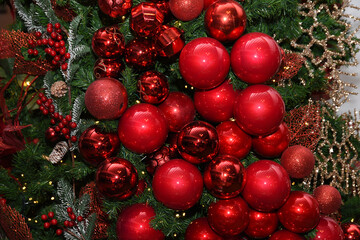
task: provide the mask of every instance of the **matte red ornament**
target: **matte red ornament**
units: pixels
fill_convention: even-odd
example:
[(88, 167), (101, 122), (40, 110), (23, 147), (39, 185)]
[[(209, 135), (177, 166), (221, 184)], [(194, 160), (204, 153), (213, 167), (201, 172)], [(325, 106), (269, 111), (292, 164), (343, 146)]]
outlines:
[(223, 240), (222, 236), (219, 235), (211, 229), (208, 222), (206, 217), (202, 217), (196, 219), (189, 224), (186, 230), (185, 235), (185, 240)]
[(125, 159), (117, 157), (111, 157), (102, 162), (98, 167), (96, 174), (96, 186), (100, 193), (106, 197), (110, 198), (114, 198), (118, 200), (123, 200), (128, 198), (135, 194), (137, 191), (138, 176), (136, 168), (134, 167), (132, 163)]
[(159, 240), (164, 240), (165, 238), (164, 234), (160, 230), (156, 230), (151, 227), (150, 222), (156, 215), (154, 209), (150, 206), (146, 204), (142, 203), (137, 203), (139, 204), (134, 204), (122, 210), (118, 217), (116, 225), (116, 229), (117, 239), (126, 240), (144, 239)]
[(239, 93), (234, 104), (234, 116), (238, 125), (248, 134), (259, 136), (263, 136), (271, 134), (278, 130), (279, 126), (282, 122), (285, 112), (285, 104), (280, 94), (272, 87), (265, 85), (253, 85), (246, 88)]
[(162, 25), (160, 29), (158, 34), (156, 36), (154, 41), (155, 47), (158, 52), (159, 55), (163, 57), (167, 57), (169, 58), (177, 54), (182, 50), (185, 45), (184, 34), (183, 36), (183, 31), (175, 27), (166, 25)]
[(198, 164), (208, 162), (212, 160), (217, 154), (219, 150), (219, 141), (218, 136), (216, 130), (213, 126), (206, 122), (200, 121), (194, 121), (184, 126), (178, 134), (178, 138), (177, 142), (178, 150), (181, 156), (187, 161), (194, 164)]
[(212, 4), (218, 0), (204, 0), (204, 8), (203, 9), (205, 10)]
[(103, 131), (97, 126), (91, 126), (84, 131), (81, 135), (79, 139), (78, 146), (80, 153), (87, 163), (91, 164), (91, 165), (96, 167), (103, 161), (109, 157), (113, 157), (118, 153), (120, 146), (120, 141), (117, 133), (107, 133)]
[(172, 13), (176, 18), (182, 21), (189, 21), (194, 19), (198, 17), (201, 13), (202, 12), (204, 3), (203, 0), (169, 0), (169, 6)]
[(249, 214), (250, 210), (246, 202), (240, 197), (230, 199), (226, 200), (220, 200), (215, 203), (213, 203), (209, 206), (208, 211), (207, 217), (209, 224), (214, 231), (223, 236), (234, 236), (243, 232), (246, 228), (249, 222)]
[(94, 52), (98, 57), (103, 58), (118, 58), (123, 54), (125, 47), (125, 40), (123, 35), (120, 31), (118, 26), (112, 26), (108, 27), (104, 27), (97, 30), (94, 34), (92, 38), (92, 48)]
[(220, 155), (213, 159), (208, 165), (204, 173), (204, 183), (206, 187), (212, 195), (218, 198), (223, 199), (227, 199), (238, 196), (244, 187), (246, 182), (246, 176), (245, 169), (241, 162), (236, 158), (232, 156), (228, 155)]
[(278, 214), (279, 220), (284, 227), (289, 230), (296, 233), (304, 233), (309, 231), (316, 227), (319, 222), (320, 216), (319, 205), (316, 199), (311, 195), (307, 193), (300, 191), (292, 191), (289, 197), (284, 205), (278, 210)]
[(120, 17), (126, 15), (130, 10), (132, 6), (132, 0), (98, 0), (98, 5), (102, 12), (111, 17), (114, 18)]
[(160, 110), (156, 107), (150, 104), (144, 103), (134, 105), (127, 109), (119, 121), (118, 128), (118, 134), (121, 142), (125, 147), (134, 152), (140, 154), (145, 153), (149, 153), (153, 152), (161, 147), (164, 143), (167, 137), (168, 131), (168, 125), (166, 119)]
[(276, 212), (267, 213), (261, 212), (251, 209), (250, 208), (249, 218), (250, 220), (248, 225), (244, 232), (246, 235), (252, 238), (263, 238), (267, 237), (271, 234), (277, 229), (278, 225), (278, 218)]
[(166, 76), (158, 72), (154, 71), (151, 70), (144, 73), (140, 76), (140, 78), (137, 83), (137, 88), (140, 94), (140, 96), (141, 100), (147, 103), (154, 104), (158, 104), (162, 102), (166, 99), (169, 94), (169, 87)]
[(296, 179), (308, 177), (310, 175), (314, 168), (315, 163), (315, 159), (314, 155), (311, 150), (303, 146), (299, 145), (295, 145), (290, 147), (284, 151), (281, 157), (281, 164), (286, 170), (291, 178), (298, 178)]
[(321, 216), (318, 224), (316, 227), (317, 232), (315, 237), (309, 239), (318, 240), (343, 240), (345, 237), (343, 232), (339, 224), (333, 219), (327, 216)]
[(279, 164), (273, 161), (267, 160), (260, 160), (249, 165), (246, 170), (246, 178), (247, 176), (246, 184), (242, 193), (242, 195), (246, 202), (253, 208), (259, 211), (269, 212), (277, 209), (281, 207), (286, 201), (290, 193), (291, 188), (291, 184), (290, 179), (285, 169)]
[(270, 240), (305, 240), (305, 238), (295, 233), (291, 232), (287, 230), (280, 230), (271, 235), (273, 236), (271, 236), (269, 239)]
[(234, 104), (236, 97), (238, 93), (234, 90), (230, 80), (227, 80), (217, 87), (213, 89), (209, 90), (196, 91), (194, 95), (194, 99), (195, 107), (198, 113), (206, 120), (212, 122), (220, 122), (228, 120), (233, 116), (233, 112)]
[(340, 209), (342, 201), (341, 196), (338, 190), (335, 188), (329, 185), (321, 185), (314, 190), (313, 195), (318, 202), (319, 204), (319, 208), (321, 213), (325, 214), (329, 214), (334, 213)]
[(237, 77), (246, 82), (252, 84), (259, 84), (268, 81), (279, 69), (281, 65), (281, 61), (282, 57), (280, 48), (273, 38), (266, 34), (257, 32), (253, 32), (244, 35), (236, 41), (231, 51), (231, 66), (233, 71)]
[(203, 188), (203, 181), (202, 176), (198, 168), (191, 164), (181, 159), (174, 159), (170, 161), (165, 163), (160, 167), (157, 170), (154, 175), (152, 185), (153, 189), (153, 193), (156, 199), (167, 207), (176, 210), (186, 210), (190, 208), (196, 204), (199, 200), (202, 194)]
[(186, 44), (180, 54), (179, 65), (180, 72), (185, 81), (192, 86), (199, 89), (211, 89), (221, 84), (225, 80), (230, 68), (230, 58), (228, 53), (224, 46), (220, 42), (215, 39), (206, 37), (202, 37), (193, 40)]
[(156, 51), (154, 47), (153, 48), (153, 44), (150, 40), (142, 39), (133, 39), (128, 43), (126, 44), (125, 51), (125, 60), (128, 65), (135, 68), (141, 69), (145, 69), (150, 67), (154, 64), (156, 53)]
[(88, 87), (85, 94), (85, 105), (90, 114), (97, 119), (102, 120), (107, 120), (116, 119), (120, 117), (127, 107), (128, 102), (126, 89), (121, 82), (115, 79), (111, 78), (101, 78), (91, 83)]
[(344, 239), (347, 240), (359, 240), (360, 238), (360, 225), (353, 223), (345, 223), (341, 225), (341, 227), (343, 231), (344, 235)]
[(210, 6), (208, 8), (205, 15), (205, 27), (210, 36), (222, 42), (228, 42), (233, 41), (239, 38), (245, 30), (247, 18), (244, 10), (242, 6), (237, 2), (233, 0), (218, 0)]
[(123, 71), (125, 67), (122, 61), (118, 59), (107, 59), (99, 58), (95, 63), (93, 72), (96, 79), (108, 77), (113, 78), (118, 78), (121, 76), (121, 72)]

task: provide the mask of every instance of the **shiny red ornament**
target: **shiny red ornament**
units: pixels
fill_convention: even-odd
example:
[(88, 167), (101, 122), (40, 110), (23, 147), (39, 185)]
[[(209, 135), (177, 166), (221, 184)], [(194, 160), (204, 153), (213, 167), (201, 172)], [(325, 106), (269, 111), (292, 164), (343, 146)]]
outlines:
[(186, 230), (185, 235), (185, 240), (224, 240), (222, 236), (219, 235), (211, 229), (208, 222), (206, 217), (202, 217), (196, 219), (189, 224)]
[(250, 210), (246, 202), (240, 197), (230, 199), (226, 200), (220, 200), (215, 203), (213, 203), (209, 206), (208, 211), (207, 217), (209, 224), (214, 231), (223, 236), (234, 236), (243, 232), (246, 228), (249, 222), (249, 214)]
[(172, 13), (176, 18), (182, 21), (189, 21), (194, 19), (198, 17), (201, 13), (202, 12), (204, 3), (203, 0), (169, 0), (169, 6)]
[(270, 240), (305, 240), (305, 238), (295, 233), (285, 230), (280, 230), (271, 235), (273, 236), (271, 236), (269, 239)]
[(304, 233), (309, 231), (316, 227), (319, 222), (320, 216), (319, 205), (316, 199), (311, 195), (307, 193), (300, 191), (292, 191), (289, 197), (284, 205), (278, 210), (278, 214), (279, 220), (284, 227), (289, 230), (296, 233)]
[(345, 237), (343, 232), (339, 224), (333, 219), (327, 216), (321, 216), (318, 224), (316, 227), (316, 231), (317, 229), (316, 236), (313, 238), (309, 238), (312, 240), (343, 240)]
[(244, 35), (236, 41), (231, 51), (231, 66), (233, 71), (237, 77), (246, 82), (252, 84), (259, 84), (268, 81), (279, 69), (281, 65), (281, 61), (282, 57), (280, 48), (273, 38), (266, 34), (257, 32), (253, 32)]
[(278, 218), (276, 212), (267, 213), (261, 212), (251, 209), (250, 208), (249, 218), (250, 220), (248, 225), (244, 232), (246, 235), (252, 238), (263, 238), (267, 237), (271, 234), (277, 229), (278, 225)]
[(325, 214), (329, 214), (334, 213), (340, 209), (342, 202), (341, 196), (338, 190), (335, 188), (329, 185), (322, 185), (318, 187), (313, 191), (313, 195), (318, 202), (319, 204), (319, 208), (321, 213)]
[(101, 163), (98, 167), (96, 174), (96, 186), (100, 193), (106, 197), (110, 198), (114, 198), (118, 200), (123, 200), (128, 198), (135, 194), (137, 191), (138, 176), (136, 168), (134, 167), (132, 163), (125, 159), (117, 157), (111, 157)]
[(97, 126), (91, 126), (84, 131), (81, 135), (79, 139), (78, 145), (79, 151), (82, 156), (85, 160), (85, 161), (93, 166), (98, 166), (101, 162), (105, 160), (109, 157), (113, 157), (118, 153), (120, 146), (120, 141), (117, 133), (107, 133), (103, 131)]
[(132, 0), (98, 0), (98, 5), (102, 12), (111, 17), (114, 18), (120, 17), (126, 15), (130, 10), (132, 6)]
[(345, 223), (341, 225), (341, 227), (343, 231), (344, 235), (344, 239), (347, 240), (360, 240), (360, 225), (353, 223)]
[(218, 135), (215, 128), (207, 122), (199, 121), (194, 121), (184, 126), (178, 134), (178, 138), (177, 142), (178, 150), (181, 156), (187, 161), (194, 164), (198, 164), (208, 162), (212, 160), (217, 154), (219, 150), (219, 142)]
[(108, 77), (113, 78), (118, 78), (121, 76), (121, 72), (123, 71), (125, 67), (121, 60), (115, 59), (107, 59), (99, 58), (95, 63), (93, 72), (96, 79)]
[(85, 94), (85, 105), (90, 114), (97, 119), (102, 120), (108, 120), (115, 119), (119, 118), (126, 109), (128, 101), (126, 89), (121, 82), (115, 79), (111, 78), (101, 78), (91, 83), (88, 87)]
[(212, 4), (217, 1), (219, 0), (204, 0), (204, 6), (203, 10), (205, 10)]
[(160, 110), (156, 107), (150, 104), (144, 103), (134, 105), (127, 109), (119, 121), (118, 128), (118, 134), (121, 142), (125, 147), (134, 152), (140, 154), (145, 153), (149, 153), (153, 152), (161, 147), (164, 143), (167, 137), (168, 131), (168, 125), (166, 119)]
[(191, 164), (181, 159), (174, 159), (170, 161), (165, 163), (160, 167), (157, 170), (154, 175), (152, 185), (153, 189), (153, 193), (156, 199), (167, 207), (176, 210), (186, 210), (190, 208), (196, 204), (199, 200), (202, 194), (203, 188), (203, 181), (202, 176), (198, 168)]
[(179, 65), (180, 72), (185, 81), (192, 86), (199, 89), (211, 89), (221, 84), (225, 80), (230, 68), (230, 58), (228, 53), (224, 46), (220, 42), (215, 39), (207, 37), (202, 37), (193, 40), (186, 44), (180, 54)]
[(154, 71), (147, 71), (140, 76), (140, 78), (137, 83), (137, 89), (140, 94), (140, 96), (141, 100), (147, 103), (154, 104), (158, 104), (162, 102), (166, 99), (169, 94), (169, 87), (166, 76), (158, 72)]
[(125, 51), (125, 60), (128, 65), (135, 68), (141, 69), (145, 69), (150, 67), (154, 64), (156, 53), (156, 51), (154, 47), (153, 48), (153, 44), (150, 40), (142, 39), (133, 39), (128, 43), (126, 44)]
[(94, 34), (92, 38), (92, 48), (94, 52), (98, 57), (103, 58), (118, 58), (123, 54), (125, 47), (125, 40), (123, 35), (120, 31), (118, 26), (112, 26), (108, 27), (104, 27), (97, 30)]
[(222, 122), (230, 119), (233, 115), (234, 102), (238, 93), (234, 90), (232, 85), (229, 79), (217, 87), (213, 89), (209, 90), (196, 91), (194, 95), (194, 99), (195, 107), (198, 113), (206, 120), (212, 122)]
[(144, 239), (159, 240), (164, 240), (165, 238), (164, 234), (160, 230), (156, 230), (151, 227), (150, 222), (156, 215), (155, 210), (150, 206), (146, 204), (142, 203), (137, 203), (139, 204), (134, 204), (122, 210), (118, 217), (116, 225), (116, 229), (117, 239), (126, 240)]
[(144, 161), (145, 162), (147, 166), (146, 167), (147, 172), (153, 175), (157, 169), (165, 163), (171, 160), (173, 155), (169, 147), (165, 146), (164, 146), (160, 148), (160, 149), (149, 155), (148, 155)]
[(261, 136), (269, 135), (277, 131), (285, 115), (285, 104), (280, 94), (272, 87), (265, 85), (253, 85), (246, 88), (239, 93), (234, 104), (234, 116), (238, 125), (247, 133), (252, 135)]
[(236, 158), (232, 156), (228, 155), (220, 155), (213, 159), (208, 165), (204, 173), (204, 183), (206, 187), (212, 195), (218, 198), (223, 199), (227, 199), (235, 197), (240, 194), (244, 187), (246, 182), (246, 176), (245, 169), (241, 162)]
[(159, 11), (164, 15), (164, 21), (165, 23), (169, 21), (170, 20), (171, 20), (172, 15), (170, 10), (169, 1), (167, 0), (163, 0), (159, 1), (151, 1), (154, 2)]
[(284, 151), (281, 157), (281, 164), (286, 170), (291, 178), (304, 178), (309, 176), (313, 170), (314, 168), (315, 163), (315, 159), (314, 155), (311, 150), (303, 146), (299, 145), (295, 145), (290, 147)]
[(260, 160), (249, 165), (246, 170), (246, 178), (247, 176), (246, 184), (242, 193), (242, 195), (246, 202), (253, 208), (259, 211), (269, 212), (277, 209), (281, 207), (286, 201), (290, 193), (291, 188), (291, 184), (290, 179), (285, 169), (279, 164), (273, 161), (267, 160)]
[(183, 31), (173, 26), (163, 25), (160, 29), (158, 34), (156, 36), (154, 42), (155, 47), (158, 52), (159, 55), (163, 57), (167, 57), (169, 58), (177, 54), (182, 50), (185, 45), (184, 34), (183, 36)]

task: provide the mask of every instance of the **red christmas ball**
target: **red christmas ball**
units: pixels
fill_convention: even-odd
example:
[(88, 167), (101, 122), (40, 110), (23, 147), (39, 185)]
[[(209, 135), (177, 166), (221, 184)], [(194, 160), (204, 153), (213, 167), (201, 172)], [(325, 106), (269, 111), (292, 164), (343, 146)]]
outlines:
[(116, 225), (116, 229), (117, 239), (126, 240), (144, 239), (159, 240), (164, 240), (165, 238), (164, 234), (160, 230), (156, 230), (151, 227), (150, 222), (155, 216), (156, 214), (153, 208), (147, 204), (141, 203), (137, 203), (139, 204), (134, 204), (122, 210), (118, 217)]
[(176, 18), (182, 21), (189, 21), (194, 19), (200, 15), (203, 9), (204, 4), (203, 0), (170, 0), (169, 2), (169, 6), (172, 13)]
[(345, 223), (341, 225), (341, 227), (343, 231), (344, 235), (344, 239), (347, 240), (360, 240), (360, 225), (353, 223)]
[(228, 155), (220, 155), (213, 159), (208, 165), (204, 173), (204, 183), (206, 187), (212, 195), (218, 198), (223, 199), (228, 199), (236, 196), (240, 194), (243, 189), (245, 185), (246, 180), (245, 169), (241, 162), (236, 158), (232, 156)]
[(247, 156), (250, 151), (252, 143), (251, 137), (241, 130), (235, 122), (231, 121), (226, 121), (219, 124), (216, 128), (219, 138), (219, 143), (220, 147), (219, 154), (226, 154), (234, 156), (238, 158), (238, 159), (242, 159)]
[(281, 157), (281, 164), (287, 171), (290, 177), (295, 178), (304, 178), (309, 176), (313, 170), (314, 168), (315, 163), (315, 159), (314, 155), (311, 150), (303, 146), (299, 145), (295, 145), (290, 147), (284, 151)]
[(307, 193), (300, 191), (292, 191), (289, 197), (284, 205), (278, 210), (278, 214), (279, 220), (285, 228), (293, 232), (298, 233), (304, 233), (309, 231), (316, 227), (319, 222), (320, 216), (319, 205), (316, 199), (311, 195)]
[(125, 67), (121, 60), (117, 59), (107, 59), (99, 58), (95, 63), (93, 72), (96, 79), (108, 77), (113, 78), (117, 78), (121, 76), (121, 72), (123, 71)]
[(204, 8), (203, 9), (205, 10), (212, 4), (217, 1), (219, 0), (204, 0)]
[(194, 95), (194, 99), (195, 107), (198, 113), (206, 120), (212, 122), (220, 122), (228, 120), (233, 116), (233, 110), (234, 104), (237, 94), (229, 80), (227, 80), (217, 87), (213, 89), (209, 90), (196, 91)]
[(125, 60), (128, 65), (135, 68), (144, 69), (151, 67), (154, 63), (156, 54), (156, 52), (153, 46), (153, 44), (150, 40), (142, 39), (133, 39), (126, 45), (125, 50)]
[(280, 156), (283, 152), (284, 150), (288, 148), (290, 140), (290, 133), (286, 124), (285, 122), (281, 123), (278, 130), (274, 133), (267, 136), (261, 137), (254, 137), (252, 140), (252, 146), (254, 151), (258, 154), (264, 157), (269, 158), (274, 158)]
[(194, 120), (195, 114), (195, 107), (193, 102), (191, 98), (185, 94), (181, 92), (171, 92), (164, 102), (158, 106), (165, 116), (169, 124), (169, 128), (171, 132), (177, 132), (181, 130), (183, 126), (184, 126)]
[(137, 88), (140, 94), (140, 96), (141, 100), (147, 103), (154, 104), (158, 104), (162, 102), (166, 99), (169, 94), (169, 87), (166, 76), (158, 72), (154, 71), (147, 71), (140, 76), (140, 78), (137, 83)]
[(241, 36), (245, 29), (247, 20), (245, 12), (242, 6), (237, 2), (233, 0), (218, 0), (210, 6), (208, 8), (205, 15), (205, 27), (210, 36), (222, 42), (233, 41), (237, 39)]
[(280, 94), (276, 90), (269, 86), (263, 85), (253, 85), (246, 88), (239, 93), (234, 104), (234, 115), (236, 122), (243, 130), (249, 134), (259, 136), (263, 136), (271, 134), (277, 131), (283, 119), (285, 112), (285, 104)]
[(285, 169), (279, 164), (275, 162), (268, 160), (260, 160), (249, 165), (246, 170), (246, 178), (247, 176), (246, 184), (242, 193), (242, 195), (248, 204), (255, 209), (259, 211), (269, 212), (277, 209), (281, 207), (286, 201), (290, 193), (291, 187), (291, 183), (288, 175)]
[(329, 185), (321, 185), (314, 190), (313, 195), (318, 202), (319, 204), (319, 208), (321, 213), (325, 214), (329, 214), (334, 213), (340, 209), (342, 201), (341, 196), (338, 190), (335, 188)]
[(270, 240), (305, 240), (305, 238), (295, 233), (285, 230), (280, 230), (271, 235), (273, 236), (271, 236), (269, 239)]
[(134, 152), (139, 154), (144, 153), (149, 153), (153, 152), (159, 148), (163, 145), (167, 137), (168, 131), (168, 125), (166, 119), (160, 110), (156, 107), (150, 104), (144, 103), (134, 105), (127, 109), (119, 121), (118, 128), (118, 134), (121, 142), (125, 147)]
[(160, 29), (158, 34), (156, 36), (154, 41), (155, 47), (158, 52), (159, 55), (163, 57), (169, 57), (169, 58), (177, 54), (182, 50), (185, 45), (185, 39), (184, 41), (183, 31), (175, 27), (171, 26), (163, 25)]
[(116, 155), (119, 149), (120, 145), (120, 141), (117, 133), (107, 133), (103, 131), (97, 126), (91, 126), (84, 131), (81, 135), (79, 139), (78, 146), (80, 154), (82, 155), (86, 162), (94, 166), (98, 166), (101, 162), (108, 158)]
[(111, 78), (101, 78), (91, 83), (88, 87), (85, 94), (85, 105), (90, 114), (97, 119), (103, 120), (107, 120), (116, 119), (120, 117), (127, 107), (128, 102), (126, 89), (121, 82), (115, 79)]
[(94, 34), (92, 38), (92, 48), (94, 52), (98, 57), (103, 58), (119, 58), (122, 54), (124, 52), (125, 46), (125, 40), (123, 35), (120, 31), (118, 27), (119, 26), (112, 26), (108, 27), (104, 27), (97, 30)]
[(219, 85), (223, 82), (229, 71), (230, 67), (230, 58), (228, 53), (224, 46), (218, 41), (212, 38), (202, 37), (193, 40), (186, 44), (180, 54), (179, 65), (180, 72), (185, 81), (194, 87), (200, 89), (210, 89)]
[(170, 9), (169, 3), (168, 0), (163, 0), (159, 1), (151, 1), (154, 2), (159, 11), (164, 15), (164, 22), (168, 22), (171, 19), (172, 15)]
[(206, 122), (200, 121), (194, 121), (184, 126), (178, 134), (178, 138), (177, 142), (178, 150), (181, 156), (187, 161), (194, 164), (198, 164), (208, 162), (212, 160), (217, 154), (219, 150), (219, 141), (218, 136), (216, 130), (213, 126)]
[(276, 213), (275, 212), (267, 213), (261, 212), (254, 210), (250, 209), (249, 218), (250, 220), (248, 225), (244, 233), (248, 236), (252, 238), (263, 238), (267, 237), (271, 234), (277, 229), (278, 225), (278, 218)]
[(151, 154), (146, 157), (145, 162), (147, 166), (146, 167), (147, 172), (151, 174), (152, 175), (154, 174), (158, 167), (162, 166), (165, 163), (171, 160), (173, 155), (169, 147), (165, 146), (163, 146), (158, 150)]
[(196, 219), (190, 223), (186, 230), (185, 236), (185, 240), (223, 240), (223, 238), (211, 229), (207, 220), (207, 218), (203, 217)]
[(102, 12), (111, 17), (114, 18), (120, 17), (126, 15), (130, 10), (132, 6), (132, 0), (98, 0), (98, 5)]
[(96, 186), (100, 193), (109, 198), (114, 198), (118, 200), (123, 200), (128, 198), (135, 194), (137, 191), (138, 176), (136, 168), (128, 160), (116, 157), (112, 157), (107, 159), (101, 163), (98, 167), (96, 174)]
[(207, 217), (209, 224), (214, 231), (223, 236), (234, 236), (243, 232), (246, 228), (249, 222), (249, 214), (250, 210), (246, 202), (240, 197), (230, 199), (226, 200), (220, 200), (215, 203), (213, 203), (209, 206), (208, 211)]
[(177, 210), (185, 210), (190, 208), (196, 204), (200, 198), (202, 194), (203, 188), (203, 181), (202, 176), (199, 170), (193, 165), (183, 160), (179, 159), (175, 159), (165, 163), (160, 167), (157, 170), (154, 175), (152, 185), (153, 189), (153, 193), (155, 197), (159, 202), (163, 203), (166, 207)]
[(253, 32), (244, 35), (237, 40), (231, 51), (231, 66), (233, 71), (237, 77), (246, 82), (252, 84), (257, 84), (266, 82), (277, 72), (281, 64), (282, 55), (281, 54), (280, 48), (273, 38), (266, 34), (257, 32)]
[(318, 224), (316, 227), (317, 231), (315, 237), (310, 239), (323, 240), (342, 240), (345, 238), (342, 230), (339, 224), (333, 219), (329, 217), (325, 216), (321, 216)]

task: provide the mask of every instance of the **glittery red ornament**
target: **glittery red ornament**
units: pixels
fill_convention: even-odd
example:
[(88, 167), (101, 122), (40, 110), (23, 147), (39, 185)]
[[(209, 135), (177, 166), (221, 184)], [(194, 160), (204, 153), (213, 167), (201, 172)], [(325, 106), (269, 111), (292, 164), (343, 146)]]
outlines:
[(270, 240), (305, 240), (305, 238), (295, 233), (285, 230), (280, 230), (271, 235), (273, 236), (271, 236), (269, 239)]
[(218, 135), (215, 128), (207, 122), (199, 121), (194, 121), (184, 126), (178, 134), (178, 139), (177, 144), (180, 155), (187, 161), (194, 164), (198, 164), (208, 162), (212, 160), (217, 154), (219, 150), (219, 142)]
[(123, 16), (129, 12), (132, 6), (132, 0), (98, 0), (98, 5), (102, 12), (113, 18), (115, 18)]
[(85, 94), (85, 105), (90, 114), (97, 119), (103, 120), (104, 119), (108, 120), (113, 119), (119, 118), (124, 111), (127, 107), (127, 102), (128, 102), (126, 89), (121, 82), (115, 79), (111, 78), (101, 78), (91, 83), (88, 87)]
[(170, 9), (173, 15), (178, 19), (182, 21), (189, 21), (194, 19), (200, 15), (203, 9), (204, 4), (203, 0), (169, 0), (169, 3)]
[(104, 27), (97, 30), (94, 34), (92, 38), (92, 48), (94, 52), (98, 57), (103, 58), (117, 58), (121, 56), (124, 51), (125, 47), (125, 40), (123, 35), (120, 31), (118, 26), (111, 26), (109, 27)]
[(152, 185), (153, 189), (153, 193), (155, 197), (159, 202), (163, 203), (166, 207), (177, 210), (185, 210), (190, 208), (196, 204), (200, 198), (202, 194), (203, 188), (203, 181), (202, 176), (199, 170), (193, 165), (183, 160), (179, 159), (174, 159), (164, 164), (158, 168), (154, 175)]
[(329, 214), (334, 213), (340, 209), (342, 201), (341, 196), (338, 190), (335, 188), (329, 185), (321, 185), (314, 190), (313, 195), (318, 202), (319, 204), (319, 208), (321, 213), (325, 214)]
[(344, 239), (347, 240), (360, 240), (360, 225), (353, 223), (345, 223), (341, 225), (341, 227), (345, 236)]
[(169, 87), (166, 76), (158, 72), (154, 71), (147, 71), (140, 76), (140, 78), (137, 83), (137, 88), (140, 94), (140, 96), (141, 100), (147, 103), (154, 104), (158, 104), (162, 102), (166, 99), (169, 94)]
[(208, 222), (206, 217), (202, 217), (196, 219), (189, 224), (186, 230), (185, 235), (185, 240), (223, 240), (223, 238), (211, 229)]
[(128, 198), (135, 194), (137, 190), (138, 176), (136, 168), (128, 160), (117, 157), (113, 157), (107, 159), (101, 163), (98, 167), (96, 174), (96, 186), (100, 193), (109, 198), (114, 198), (118, 200), (123, 200)]
[(125, 67), (121, 60), (117, 59), (107, 59), (99, 58), (95, 63), (93, 72), (96, 79), (108, 77), (113, 78), (117, 78), (121, 76), (121, 72), (123, 71)]
[(156, 36), (154, 41), (155, 47), (158, 52), (159, 55), (163, 57), (171, 57), (177, 54), (182, 50), (185, 45), (185, 39), (184, 41), (183, 31), (175, 27), (166, 25), (162, 25), (160, 29), (158, 34)]
[(315, 163), (315, 159), (314, 155), (311, 150), (303, 146), (299, 145), (295, 145), (290, 147), (284, 151), (281, 157), (281, 164), (286, 170), (291, 178), (304, 178), (309, 176), (313, 170), (314, 168)]
[(278, 225), (278, 218), (276, 212), (267, 213), (261, 212), (251, 209), (250, 208), (249, 218), (250, 220), (248, 225), (244, 232), (246, 235), (252, 238), (263, 238), (267, 237), (271, 234), (277, 229)]
[(212, 38), (202, 37), (193, 40), (186, 44), (180, 54), (179, 65), (180, 73), (186, 82), (196, 88), (201, 89), (211, 89), (221, 84), (225, 80), (230, 68), (230, 58), (228, 53), (224, 46), (218, 41)]
[(315, 237), (309, 239), (316, 240), (320, 239), (323, 240), (342, 240), (345, 238), (342, 230), (339, 224), (333, 219), (327, 216), (321, 216), (318, 224), (316, 227), (317, 232)]
[(256, 84), (263, 83), (269, 80), (278, 70), (281, 64), (281, 60), (282, 58), (280, 48), (274, 39), (268, 35), (263, 33), (253, 32), (244, 35), (237, 40), (231, 51), (231, 67), (236, 76), (247, 83)]
[(165, 146), (163, 146), (158, 150), (146, 157), (145, 162), (147, 166), (146, 165), (146, 170), (152, 175), (154, 174), (157, 168), (161, 166), (165, 163), (169, 161), (170, 161), (172, 154), (169, 148)]
[(153, 44), (150, 40), (142, 39), (133, 39), (128, 43), (126, 44), (125, 51), (125, 59), (126, 63), (132, 67), (141, 69), (145, 69), (151, 67), (154, 63), (156, 54), (156, 50), (154, 49)]

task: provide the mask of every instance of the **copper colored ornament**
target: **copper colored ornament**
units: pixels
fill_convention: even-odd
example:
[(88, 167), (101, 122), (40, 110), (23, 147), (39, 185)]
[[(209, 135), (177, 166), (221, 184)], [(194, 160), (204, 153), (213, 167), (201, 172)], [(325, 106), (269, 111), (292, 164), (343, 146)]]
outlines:
[(154, 174), (157, 168), (161, 166), (165, 163), (171, 160), (171, 152), (169, 148), (165, 146), (164, 146), (160, 148), (160, 149), (153, 153), (147, 156), (145, 160), (146, 165), (146, 170), (152, 175)]
[(132, 67), (140, 69), (145, 69), (151, 67), (154, 63), (156, 52), (155, 47), (154, 49), (153, 44), (150, 40), (142, 39), (133, 39), (126, 45), (125, 50), (125, 59), (126, 63)]
[(305, 238), (304, 237), (297, 234), (289, 231), (287, 230), (280, 230), (271, 235), (273, 236), (271, 236), (269, 239), (270, 240), (305, 240)]
[(281, 165), (285, 168), (291, 178), (304, 178), (309, 176), (313, 170), (314, 168), (315, 163), (315, 159), (314, 155), (311, 150), (307, 148), (300, 145), (296, 145), (290, 147), (284, 151), (281, 157)]
[(169, 87), (166, 76), (158, 72), (154, 71), (147, 71), (140, 76), (140, 78), (137, 83), (137, 88), (140, 94), (140, 96), (141, 100), (147, 103), (154, 104), (158, 104), (162, 102), (166, 99), (169, 94)]
[(158, 34), (156, 35), (155, 40), (155, 47), (158, 52), (159, 55), (163, 57), (171, 57), (177, 54), (182, 50), (185, 45), (185, 39), (184, 41), (183, 31), (175, 27), (166, 25), (162, 25), (160, 29)]
[(111, 17), (114, 18), (120, 17), (126, 15), (130, 10), (132, 6), (132, 0), (98, 0), (98, 5), (102, 12)]
[(252, 238), (263, 238), (267, 237), (271, 234), (277, 229), (278, 225), (278, 218), (276, 212), (265, 213), (250, 209), (249, 218), (250, 220), (248, 225), (244, 232), (246, 235)]
[(319, 204), (319, 208), (321, 213), (325, 214), (329, 214), (334, 213), (340, 209), (342, 201), (341, 196), (338, 190), (335, 188), (329, 185), (321, 185), (314, 190), (313, 195), (318, 202)]
[(333, 219), (327, 216), (321, 216), (318, 224), (316, 227), (317, 232), (315, 237), (310, 239), (313, 240), (323, 239), (326, 240), (344, 240), (344, 234), (339, 224)]
[(178, 19), (182, 21), (189, 21), (194, 19), (200, 15), (203, 9), (204, 4), (203, 0), (169, 0), (169, 3), (170, 9), (173, 15)]
[(346, 240), (360, 240), (360, 225), (353, 223), (345, 223), (341, 225), (341, 227), (343, 231), (345, 237), (343, 238)]
[(219, 235), (211, 229), (208, 222), (206, 217), (202, 217), (196, 219), (189, 224), (186, 230), (185, 235), (185, 240), (223, 240), (223, 237)]
[(108, 77), (115, 78), (117, 78), (121, 76), (121, 72), (123, 71), (125, 67), (121, 60), (115, 59), (107, 59), (99, 58), (95, 63), (93, 72), (96, 79)]
[(125, 47), (125, 40), (123, 35), (120, 31), (118, 27), (119, 26), (112, 26), (108, 27), (104, 27), (97, 30), (94, 34), (92, 40), (92, 48), (94, 52), (98, 57), (103, 58), (117, 58), (121, 56), (124, 51)]

